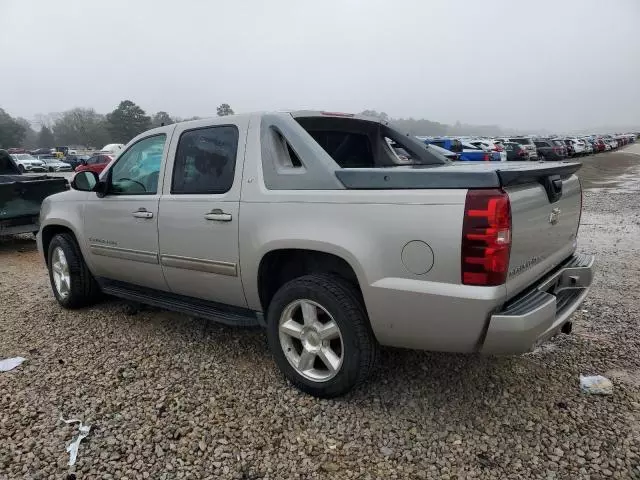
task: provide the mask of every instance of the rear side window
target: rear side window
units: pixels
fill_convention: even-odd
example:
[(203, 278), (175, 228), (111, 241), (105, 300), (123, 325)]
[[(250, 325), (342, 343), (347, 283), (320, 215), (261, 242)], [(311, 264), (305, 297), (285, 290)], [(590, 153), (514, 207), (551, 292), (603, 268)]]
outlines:
[(180, 136), (174, 163), (171, 194), (220, 194), (229, 191), (233, 185), (238, 141), (238, 130), (235, 126), (225, 125), (186, 131)]
[(367, 134), (338, 131), (309, 131), (309, 133), (314, 139), (334, 160), (341, 168), (371, 168), (375, 167), (375, 163), (372, 146)]

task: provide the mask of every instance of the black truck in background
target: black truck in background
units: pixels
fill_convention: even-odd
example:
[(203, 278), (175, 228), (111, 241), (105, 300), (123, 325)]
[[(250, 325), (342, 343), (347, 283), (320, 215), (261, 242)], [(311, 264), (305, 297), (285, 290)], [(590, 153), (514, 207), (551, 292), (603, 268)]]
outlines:
[(31, 232), (36, 233), (39, 229), (39, 215), (41, 203), (48, 196), (69, 189), (67, 178), (55, 177), (44, 175), (23, 175), (5, 150), (0, 150), (0, 236)]

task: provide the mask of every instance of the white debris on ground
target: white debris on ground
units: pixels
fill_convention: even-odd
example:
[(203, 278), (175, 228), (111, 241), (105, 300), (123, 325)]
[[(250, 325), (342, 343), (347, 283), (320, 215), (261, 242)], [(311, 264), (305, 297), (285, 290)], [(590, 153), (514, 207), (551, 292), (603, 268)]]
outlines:
[(22, 357), (15, 357), (11, 358), (0, 360), (0, 372), (6, 372), (14, 369), (23, 363), (26, 359)]
[(76, 462), (79, 446), (81, 441), (88, 436), (91, 426), (89, 425), (83, 425), (82, 421), (78, 419), (73, 419), (65, 420), (61, 416), (59, 420), (67, 424), (79, 423), (79, 428), (78, 426), (79, 433), (77, 437), (71, 441), (71, 443), (67, 446), (66, 450), (69, 454), (69, 458), (68, 465), (73, 466)]
[(583, 393), (598, 395), (611, 395), (613, 392), (613, 385), (611, 381), (607, 378), (599, 375), (595, 376), (584, 376), (580, 375), (580, 388)]

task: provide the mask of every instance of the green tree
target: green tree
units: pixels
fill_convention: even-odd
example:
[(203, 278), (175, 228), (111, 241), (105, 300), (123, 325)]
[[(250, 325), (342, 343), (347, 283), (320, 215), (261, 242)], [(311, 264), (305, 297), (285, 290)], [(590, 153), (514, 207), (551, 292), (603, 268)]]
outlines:
[(102, 146), (109, 143), (110, 137), (105, 116), (97, 113), (94, 109), (77, 108), (64, 112), (57, 118), (53, 124), (53, 130), (55, 137), (60, 144), (100, 148)]
[(167, 112), (163, 111), (159, 111), (153, 116), (152, 121), (152, 127), (158, 127), (164, 125), (170, 125), (177, 122), (176, 120), (170, 116)]
[(123, 100), (113, 112), (107, 115), (107, 128), (111, 135), (111, 140), (115, 143), (126, 143), (134, 137), (152, 127), (150, 117), (146, 115), (144, 110), (130, 100)]
[(55, 146), (55, 139), (53, 134), (47, 126), (43, 126), (38, 134), (38, 147), (42, 148), (53, 147)]
[(21, 117), (18, 117), (14, 120), (25, 128), (25, 134), (23, 139), (21, 143), (21, 146), (28, 149), (32, 149), (37, 147), (38, 139), (38, 133), (31, 127), (31, 123), (26, 119)]
[(223, 116), (232, 115), (235, 113), (232, 109), (229, 105), (229, 104), (224, 103), (217, 107), (217, 115), (219, 116)]
[(26, 134), (26, 128), (18, 122), (1, 108), (0, 109), (0, 148), (7, 148), (16, 147), (21, 145)]

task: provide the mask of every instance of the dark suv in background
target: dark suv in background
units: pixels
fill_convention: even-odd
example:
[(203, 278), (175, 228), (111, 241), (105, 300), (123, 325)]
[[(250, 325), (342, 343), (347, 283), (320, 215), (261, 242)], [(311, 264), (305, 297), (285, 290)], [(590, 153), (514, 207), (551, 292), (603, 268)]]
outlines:
[(529, 159), (533, 161), (538, 160), (538, 155), (536, 147), (533, 140), (527, 137), (515, 137), (511, 138), (508, 138), (507, 141), (517, 143), (523, 146), (527, 151), (529, 155)]
[(534, 141), (536, 147), (539, 160), (556, 161), (565, 159), (567, 155), (566, 152), (566, 148), (562, 145), (562, 141), (550, 139), (538, 139)]

